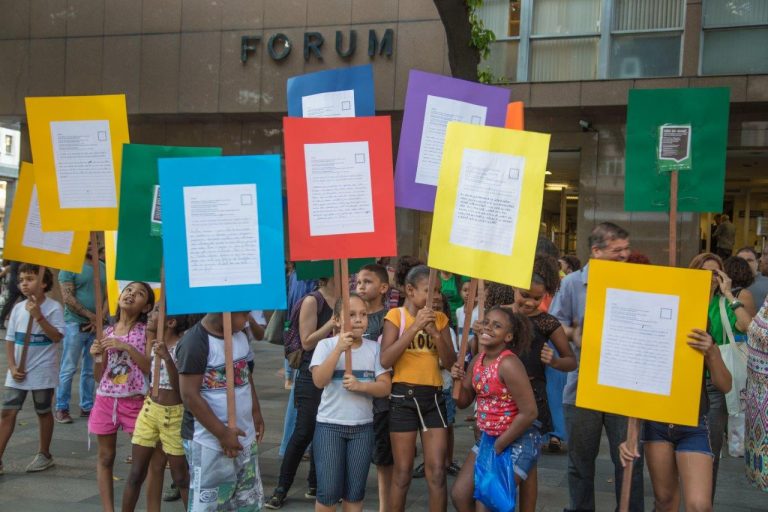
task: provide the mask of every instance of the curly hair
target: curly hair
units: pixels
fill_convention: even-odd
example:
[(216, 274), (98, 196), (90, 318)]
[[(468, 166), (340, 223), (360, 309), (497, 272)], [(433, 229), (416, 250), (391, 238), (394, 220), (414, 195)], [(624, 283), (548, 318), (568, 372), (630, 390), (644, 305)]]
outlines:
[(580, 260), (576, 256), (572, 255), (566, 255), (559, 259), (566, 263), (572, 272), (580, 270), (582, 266)]
[(486, 311), (498, 306), (510, 305), (514, 303), (514, 288), (510, 286), (494, 282), (487, 281), (485, 285), (485, 303)]
[(735, 256), (730, 256), (723, 263), (723, 271), (731, 278), (733, 288), (748, 288), (754, 281), (754, 275), (748, 263), (742, 258)]
[(411, 269), (424, 263), (417, 258), (412, 256), (403, 256), (398, 259), (395, 271), (395, 284), (399, 287), (404, 287), (406, 283), (406, 278)]
[(514, 313), (511, 309), (499, 306), (493, 306), (488, 312), (498, 311), (506, 315), (510, 323), (510, 330), (513, 336), (512, 341), (506, 346), (519, 356), (529, 353), (533, 335), (533, 328), (529, 319), (525, 316), (518, 313)]
[(534, 283), (543, 285), (547, 293), (554, 295), (559, 288), (560, 284), (559, 269), (559, 265), (556, 259), (550, 256), (540, 255), (536, 256), (534, 260), (532, 280), (532, 284)]

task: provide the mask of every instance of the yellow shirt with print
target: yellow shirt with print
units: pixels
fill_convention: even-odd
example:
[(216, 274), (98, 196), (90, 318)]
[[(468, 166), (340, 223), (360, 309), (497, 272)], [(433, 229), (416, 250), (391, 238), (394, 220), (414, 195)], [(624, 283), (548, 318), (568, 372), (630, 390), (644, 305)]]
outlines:
[[(425, 330), (420, 330), (414, 337), (410, 344), (393, 365), (394, 373), (392, 383), (398, 382), (418, 385), (442, 387), (443, 383), (440, 369), (438, 352), (436, 344), (439, 340), (434, 340)], [(401, 317), (401, 309), (404, 313), (405, 323), (404, 330), (409, 328), (415, 321), (406, 308), (393, 308), (387, 314), (385, 318), (397, 327), (399, 332)], [(449, 318), (441, 312), (436, 312), (436, 326), (439, 332), (449, 324)]]

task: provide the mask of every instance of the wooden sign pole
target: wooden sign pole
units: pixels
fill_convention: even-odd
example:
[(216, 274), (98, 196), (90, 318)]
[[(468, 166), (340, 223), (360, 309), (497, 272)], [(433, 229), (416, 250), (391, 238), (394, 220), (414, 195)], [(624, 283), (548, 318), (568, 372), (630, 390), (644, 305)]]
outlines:
[(427, 299), (426, 306), (431, 309), (433, 308), (434, 293), (436, 287), (437, 279), (437, 270), (432, 268), (429, 269), (428, 286), (428, 295)]
[[(341, 309), (343, 332), (350, 332), (351, 328), (351, 323), (349, 310), (350, 304), (349, 275), (348, 262), (348, 258), (341, 258), (338, 263), (340, 270), (341, 296), (342, 300), (342, 311)], [(345, 374), (352, 374), (352, 354), (351, 349), (345, 351)]]
[[(103, 307), (104, 303), (103, 296), (103, 292), (101, 284), (101, 272), (99, 256), (98, 237), (96, 232), (92, 231), (90, 235), (91, 249), (90, 247), (91, 258), (91, 262), (93, 270), (93, 281), (95, 308), (95, 324), (96, 329), (95, 336), (95, 343), (100, 343), (103, 336), (103, 322), (104, 316)], [(97, 384), (101, 377), (99, 374), (95, 376)], [(94, 359), (94, 364), (102, 361)]]
[[(472, 314), (477, 296), (478, 288), (478, 280), (474, 278), (471, 278), (468, 296), (464, 306), (464, 312), (465, 314), (459, 353), (457, 357), (457, 361), (462, 362), (465, 360), (468, 346), (468, 341), (469, 333), (472, 323)], [(460, 381), (454, 381), (453, 392), (453, 396), (454, 400), (458, 400), (460, 395), (461, 389)]]
[[(30, 313), (24, 337), (22, 350), (19, 361), (17, 363), (17, 370), (23, 373), (25, 370), (27, 355), (31, 337), (31, 331), (33, 326), (34, 320)], [(37, 278), (40, 285), (42, 285), (42, 283), (46, 267), (39, 265)]]
[[(670, 172), (670, 195), (669, 226), (669, 267), (675, 267), (677, 263), (677, 217), (678, 183), (678, 171), (674, 170)], [(634, 462), (624, 467), (619, 512), (628, 512), (630, 499), (632, 478)], [(627, 445), (630, 450), (635, 451), (638, 449), (638, 444), (640, 421), (638, 418), (628, 418), (627, 437)]]
[(486, 296), (485, 287), (485, 280), (478, 280), (477, 304), (478, 312), (478, 321), (481, 322), (484, 320), (485, 310), (485, 300)]
[[(164, 264), (161, 264), (161, 284), (157, 322), (156, 331), (156, 339), (163, 344), (164, 341), (164, 331), (166, 319), (165, 281), (164, 280)], [(152, 397), (157, 399), (159, 395), (159, 387), (161, 362), (155, 351), (155, 361), (152, 378)]]
[(224, 340), (225, 364), (225, 373), (227, 382), (226, 389), (227, 415), (228, 423), (228, 427), (232, 429), (237, 429), (237, 422), (235, 396), (234, 388), (235, 382), (233, 356), (232, 321), (230, 312), (224, 312), (222, 317)]

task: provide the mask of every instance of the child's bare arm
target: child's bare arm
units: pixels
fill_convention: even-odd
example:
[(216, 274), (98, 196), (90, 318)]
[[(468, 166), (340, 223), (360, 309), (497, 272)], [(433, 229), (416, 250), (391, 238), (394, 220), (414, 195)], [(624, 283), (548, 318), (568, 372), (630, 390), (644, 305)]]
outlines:
[(440, 363), (443, 368), (451, 368), (457, 360), (457, 355), (454, 349), (449, 328), (448, 325), (439, 331), (439, 338), (436, 342)]
[(382, 367), (387, 368), (391, 368), (407, 348), (413, 340), (419, 329), (416, 327), (415, 323), (405, 330), (402, 336), (399, 336), (399, 326), (397, 326), (387, 319), (384, 324), (381, 346), (380, 361)]
[(538, 416), (538, 411), (532, 388), (525, 367), (517, 357), (505, 357), (499, 366), (499, 375), (512, 396), (513, 396), (518, 408), (518, 413), (507, 430), (498, 437), (495, 443), (496, 453), (500, 453), (510, 444), (519, 437), (531, 426)]
[(265, 423), (260, 408), (260, 403), (256, 392), (254, 383), (252, 378), (252, 374), (249, 374), (249, 381), (252, 399), (252, 414), (258, 443), (261, 443), (265, 432)]
[[(474, 401), (475, 395), (475, 391), (472, 385), (472, 374), (471, 370), (474, 366), (476, 360), (478, 356), (476, 355), (472, 360), (469, 366), (470, 371), (465, 371), (463, 361), (457, 361), (453, 366), (451, 370), (451, 375), (454, 380), (454, 386), (458, 385), (460, 390), (460, 394), (456, 404), (461, 409), (467, 408)], [(457, 380), (459, 384), (455, 384)]]
[(230, 428), (218, 419), (200, 393), (203, 379), (203, 374), (181, 374), (179, 380), (181, 398), (185, 406), (202, 426), (218, 439), (226, 455), (231, 458), (236, 456), (243, 449), (237, 437), (246, 435), (238, 427)]

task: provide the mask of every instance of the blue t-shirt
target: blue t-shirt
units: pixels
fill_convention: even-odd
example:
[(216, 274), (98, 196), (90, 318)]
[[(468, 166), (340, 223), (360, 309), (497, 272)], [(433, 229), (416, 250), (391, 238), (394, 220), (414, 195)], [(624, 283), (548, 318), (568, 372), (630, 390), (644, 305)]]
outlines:
[[(93, 279), (93, 268), (90, 261), (84, 263), (80, 274), (67, 271), (63, 271), (59, 272), (58, 279), (60, 284), (69, 283), (73, 283), (75, 298), (87, 309), (93, 312), (96, 311), (94, 294)], [(68, 323), (76, 323), (80, 324), (88, 322), (88, 319), (81, 316), (71, 310), (69, 306), (65, 304), (64, 313), (64, 320)], [(106, 289), (105, 270), (104, 262), (100, 262), (100, 276), (102, 292)]]

